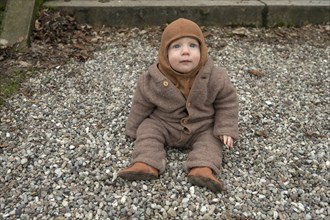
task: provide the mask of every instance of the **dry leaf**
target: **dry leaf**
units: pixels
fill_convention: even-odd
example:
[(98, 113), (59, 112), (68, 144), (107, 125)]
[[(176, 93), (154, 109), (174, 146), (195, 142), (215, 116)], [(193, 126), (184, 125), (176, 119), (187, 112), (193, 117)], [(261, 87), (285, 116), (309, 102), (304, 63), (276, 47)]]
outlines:
[(267, 131), (261, 130), (257, 131), (256, 130), (256, 134), (257, 136), (267, 138), (268, 136), (266, 132)]
[(247, 73), (249, 73), (256, 76), (261, 77), (265, 75), (264, 73), (258, 70), (252, 69), (247, 71), (249, 72)]
[(3, 46), (8, 45), (8, 40), (4, 39), (0, 39), (0, 45), (5, 45)]
[(310, 131), (306, 131), (305, 133), (305, 137), (306, 136), (310, 138), (314, 138), (312, 137), (317, 138), (326, 138), (326, 136), (324, 135), (319, 134), (315, 132)]
[(243, 27), (242, 28), (238, 28), (232, 31), (233, 34), (241, 36), (246, 36), (250, 33), (249, 30)]
[(20, 67), (27, 68), (32, 66), (32, 64), (28, 62), (23, 61), (19, 61), (18, 63)]

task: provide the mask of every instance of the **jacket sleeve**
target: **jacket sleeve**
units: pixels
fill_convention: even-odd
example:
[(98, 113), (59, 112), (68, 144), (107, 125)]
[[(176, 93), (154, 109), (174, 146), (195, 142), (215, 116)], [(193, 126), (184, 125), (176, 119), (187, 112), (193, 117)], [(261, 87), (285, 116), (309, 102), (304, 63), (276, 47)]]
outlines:
[(238, 98), (236, 90), (230, 80), (225, 70), (222, 74), (220, 85), (216, 99), (214, 103), (215, 113), (214, 135), (217, 137), (225, 135), (230, 136), (235, 139), (238, 139)]
[(145, 119), (152, 113), (155, 107), (155, 105), (149, 101), (148, 102), (144, 88), (146, 86), (144, 81), (144, 77), (145, 76), (141, 75), (137, 83), (136, 89), (134, 93), (130, 112), (127, 120), (126, 127), (126, 134), (130, 137), (136, 139), (136, 133), (139, 126), (143, 121)]

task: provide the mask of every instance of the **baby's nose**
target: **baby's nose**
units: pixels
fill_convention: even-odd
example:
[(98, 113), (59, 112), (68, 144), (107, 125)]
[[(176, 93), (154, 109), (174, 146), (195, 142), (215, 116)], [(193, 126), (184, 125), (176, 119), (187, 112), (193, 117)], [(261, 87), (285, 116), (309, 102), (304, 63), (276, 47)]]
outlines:
[(190, 48), (187, 46), (183, 46), (182, 49), (182, 53), (185, 54), (190, 53)]

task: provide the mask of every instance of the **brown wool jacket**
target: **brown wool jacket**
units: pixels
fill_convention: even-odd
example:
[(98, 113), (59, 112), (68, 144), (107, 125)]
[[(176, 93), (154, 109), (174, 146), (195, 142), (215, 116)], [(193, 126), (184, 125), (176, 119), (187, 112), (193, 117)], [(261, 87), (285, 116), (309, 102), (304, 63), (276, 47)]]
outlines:
[(184, 131), (188, 134), (195, 134), (205, 130), (212, 126), (214, 135), (218, 137), (222, 135), (227, 135), (237, 139), (238, 137), (238, 99), (236, 91), (229, 78), (225, 70), (214, 66), (213, 61), (209, 58), (207, 62), (198, 73), (190, 91), (188, 98), (184, 97), (177, 87), (160, 72), (156, 64), (151, 65), (146, 73), (142, 74), (139, 78), (132, 102), (131, 111), (128, 117), (126, 128), (127, 135), (135, 139), (137, 129), (144, 119), (151, 118), (157, 120), (164, 125), (173, 127), (180, 131)]

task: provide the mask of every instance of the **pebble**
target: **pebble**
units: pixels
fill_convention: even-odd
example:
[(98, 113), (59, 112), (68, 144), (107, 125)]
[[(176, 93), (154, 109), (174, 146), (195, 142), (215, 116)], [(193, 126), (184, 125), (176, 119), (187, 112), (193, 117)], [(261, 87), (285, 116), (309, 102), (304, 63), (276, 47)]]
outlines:
[(208, 209), (204, 206), (202, 206), (201, 209), (201, 213), (205, 213), (207, 210)]
[(69, 203), (68, 202), (67, 200), (64, 200), (62, 203), (63, 206), (66, 207), (67, 207)]
[(168, 212), (167, 210), (168, 215), (174, 218), (176, 217), (176, 212), (173, 208), (169, 208)]
[(27, 158), (23, 158), (20, 163), (21, 164), (23, 165), (27, 163), (28, 161), (28, 159)]

